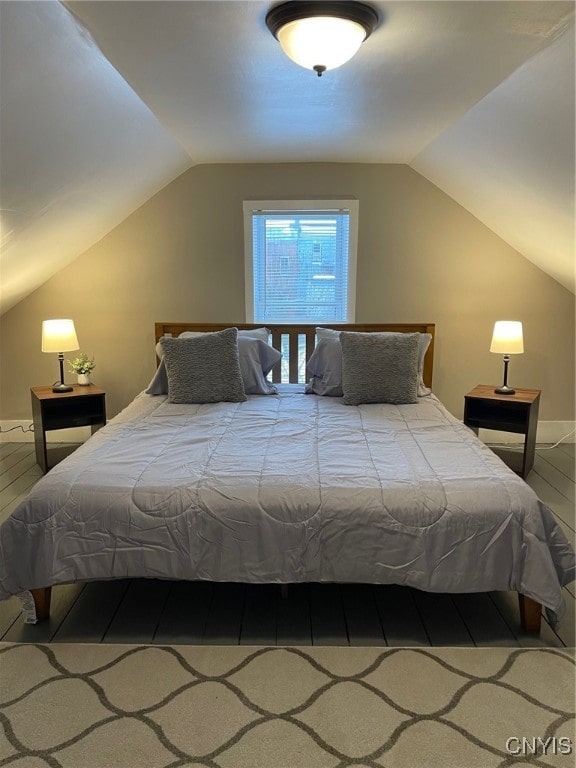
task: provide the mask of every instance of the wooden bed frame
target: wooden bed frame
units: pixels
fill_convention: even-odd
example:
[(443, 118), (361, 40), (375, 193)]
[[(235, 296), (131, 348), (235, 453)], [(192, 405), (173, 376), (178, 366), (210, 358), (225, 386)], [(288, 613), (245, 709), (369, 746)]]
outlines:
[[(271, 330), (271, 343), (277, 349), (281, 350), (284, 342), (284, 350), (288, 348), (288, 382), (298, 383), (299, 353), (302, 337), (305, 341), (306, 359), (310, 358), (315, 346), (317, 324), (289, 325), (265, 324)], [(432, 338), (424, 360), (423, 379), (425, 385), (431, 388), (432, 382), (434, 351), (435, 323), (405, 323), (403, 324), (351, 324), (325, 325), (342, 330), (365, 332), (431, 333)], [(214, 332), (233, 326), (241, 330), (259, 329), (264, 324), (221, 324), (156, 322), (155, 327), (155, 340), (156, 344), (163, 336), (177, 337), (184, 332)], [(522, 628), (529, 633), (540, 633), (542, 606), (537, 601), (518, 593)], [(31, 590), (35, 604), (37, 620), (41, 621), (49, 617), (50, 609), (51, 587)], [(282, 382), (281, 362), (272, 369), (272, 382)], [(286, 595), (286, 585), (282, 585), (282, 594)]]

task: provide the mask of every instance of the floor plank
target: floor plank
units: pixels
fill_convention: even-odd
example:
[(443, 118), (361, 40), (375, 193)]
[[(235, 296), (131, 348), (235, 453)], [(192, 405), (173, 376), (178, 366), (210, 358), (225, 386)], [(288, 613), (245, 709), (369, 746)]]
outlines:
[(342, 584), (341, 593), (350, 646), (369, 646), (374, 647), (387, 645), (385, 639), (372, 585)]
[(346, 623), (339, 584), (322, 584), (312, 583), (309, 588), (311, 612), (312, 640), (314, 645), (349, 645)]
[(31, 454), (28, 454), (23, 456), (18, 462), (0, 472), (0, 491), (7, 489), (12, 483), (25, 473), (35, 469), (37, 470), (36, 475), (39, 479), (41, 475), (41, 471), (37, 464), (35, 455)]
[(471, 635), (458, 610), (451, 595), (426, 593), (415, 590), (415, 600), (425, 626), (431, 645), (436, 646), (475, 646)]
[(162, 580), (134, 579), (130, 583), (105, 633), (103, 641), (111, 643), (152, 643), (156, 630), (171, 588), (171, 582)]
[(208, 614), (212, 603), (215, 587), (214, 582), (194, 581), (192, 582), (173, 582), (154, 636), (153, 642), (157, 644), (184, 644), (199, 645), (203, 641)]
[[(15, 451), (18, 450), (22, 443), (12, 442), (0, 442), (0, 462), (6, 457)], [(30, 445), (30, 443), (27, 444)]]
[(4, 639), (4, 638), (12, 626), (19, 618), (21, 614), (21, 604), (17, 597), (10, 597), (12, 598), (0, 602), (0, 639)]
[(576, 445), (574, 442), (570, 443), (571, 442), (563, 442), (558, 445), (558, 448), (569, 456), (574, 460), (576, 457)]
[(6, 470), (10, 468), (13, 464), (30, 455), (34, 455), (34, 444), (26, 443), (0, 443), (0, 476)]
[(5, 449), (0, 455), (0, 476), (16, 464), (29, 456), (34, 456), (34, 443), (0, 443), (1, 446)]
[(280, 595), (280, 585), (272, 584), (254, 584), (246, 585), (244, 609), (240, 639), (240, 645), (276, 645), (277, 639), (277, 606)]
[(117, 581), (95, 582), (87, 584), (77, 600), (73, 611), (69, 612), (52, 638), (52, 642), (88, 642), (97, 643), (102, 642), (109, 626), (129, 586), (129, 581), (124, 580)]
[(397, 585), (375, 585), (374, 592), (384, 636), (388, 645), (396, 647), (417, 646), (429, 646), (431, 643), (414, 598), (415, 589)]
[(536, 451), (536, 457), (545, 461), (555, 470), (563, 475), (574, 484), (576, 481), (576, 467), (574, 457), (569, 455), (559, 446), (551, 447), (539, 446)]
[(242, 618), (244, 603), (245, 584), (235, 583), (223, 583), (217, 585), (207, 618), (203, 640), (203, 644), (214, 645), (235, 645), (240, 643)]
[(277, 645), (287, 646), (292, 645), (300, 645), (305, 646), (312, 645), (311, 609), (310, 605), (308, 584), (290, 584), (288, 588), (288, 593), (286, 597), (281, 597), (277, 604)]
[(503, 646), (507, 647), (515, 645), (515, 636), (500, 614), (494, 603), (486, 592), (476, 594), (460, 594), (453, 597), (454, 603), (473, 641), (476, 646)]

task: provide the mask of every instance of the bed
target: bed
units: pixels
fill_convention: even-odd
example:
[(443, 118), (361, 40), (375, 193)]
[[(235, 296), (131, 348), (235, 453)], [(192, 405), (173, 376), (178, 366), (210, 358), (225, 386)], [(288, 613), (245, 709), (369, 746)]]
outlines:
[[(240, 339), (260, 332), (256, 325), (246, 325), (156, 323), (155, 337), (163, 357), (151, 386), (75, 452), (44, 476), (0, 528), (0, 600), (19, 595), (28, 622), (48, 617), (53, 585), (83, 581), (144, 577), (148, 578), (273, 583), (323, 582), (400, 584), (442, 593), (517, 590), (523, 627), (537, 633), (543, 605), (552, 624), (564, 614), (562, 587), (575, 578), (575, 554), (553, 517), (531, 489), (444, 407), (431, 391), (435, 328), (433, 324), (339, 325), (323, 343), (315, 326), (268, 326), (267, 342), (257, 341), (266, 356), (264, 394), (252, 394), (242, 368), (243, 388), (237, 399), (198, 403), (177, 397), (174, 355), (204, 354), (202, 344), (226, 343), (234, 332), (236, 351), (255, 346)], [(379, 347), (357, 347), (387, 335), (418, 362), (417, 395), (409, 402), (346, 402), (356, 382), (351, 353)], [(302, 360), (309, 361), (308, 376), (322, 350), (334, 350), (340, 344), (340, 360), (346, 360), (344, 393), (319, 394), (312, 384), (333, 385), (326, 373), (302, 384)], [(234, 377), (219, 366), (210, 374), (226, 387)]]

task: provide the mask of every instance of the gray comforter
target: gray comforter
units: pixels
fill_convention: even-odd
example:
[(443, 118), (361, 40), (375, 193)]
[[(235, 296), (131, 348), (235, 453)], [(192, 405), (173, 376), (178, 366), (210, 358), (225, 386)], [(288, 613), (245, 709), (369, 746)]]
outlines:
[(77, 581), (135, 577), (254, 582), (325, 581), (404, 584), (430, 591), (449, 592), (516, 590), (543, 603), (553, 620), (564, 614), (561, 586), (574, 578), (574, 553), (551, 513), (530, 489), (433, 397), (420, 398), (417, 404), (344, 406), (341, 399), (302, 394), (302, 387), (288, 385), (276, 396), (250, 396), (246, 402), (203, 405), (172, 405), (162, 396), (139, 395), (128, 408), (37, 483), (30, 495), (0, 528), (0, 600), (33, 588)]

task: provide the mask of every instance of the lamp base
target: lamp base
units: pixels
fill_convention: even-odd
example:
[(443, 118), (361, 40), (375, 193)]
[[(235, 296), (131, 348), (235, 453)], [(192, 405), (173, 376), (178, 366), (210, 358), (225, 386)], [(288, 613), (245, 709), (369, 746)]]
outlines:
[(53, 385), (52, 390), (55, 393), (64, 393), (73, 391), (73, 387), (65, 384), (64, 382), (57, 382), (59, 383)]
[(508, 385), (503, 385), (503, 386), (495, 389), (494, 392), (500, 394), (509, 395), (511, 395), (515, 394), (516, 390), (507, 386)]

